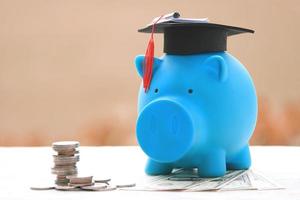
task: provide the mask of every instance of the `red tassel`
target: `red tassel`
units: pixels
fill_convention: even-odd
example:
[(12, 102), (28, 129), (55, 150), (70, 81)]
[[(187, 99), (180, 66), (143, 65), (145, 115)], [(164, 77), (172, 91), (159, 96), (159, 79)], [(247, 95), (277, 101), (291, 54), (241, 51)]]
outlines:
[(158, 20), (152, 25), (152, 30), (150, 38), (145, 55), (143, 65), (143, 86), (146, 93), (149, 89), (152, 78), (153, 67), (154, 59), (154, 40), (153, 35), (155, 30), (155, 26), (163, 16), (160, 16)]

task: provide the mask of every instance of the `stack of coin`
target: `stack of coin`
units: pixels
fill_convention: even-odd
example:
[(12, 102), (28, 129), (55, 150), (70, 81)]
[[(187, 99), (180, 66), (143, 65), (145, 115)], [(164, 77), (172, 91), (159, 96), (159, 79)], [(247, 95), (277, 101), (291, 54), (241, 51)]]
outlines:
[(54, 142), (52, 145), (53, 150), (57, 153), (53, 155), (54, 161), (54, 166), (52, 169), (52, 173), (56, 175), (55, 185), (64, 186), (68, 185), (69, 181), (70, 180), (66, 177), (69, 176), (75, 176), (78, 174), (78, 170), (76, 165), (79, 160), (79, 153), (78, 149), (79, 145), (79, 142), (75, 141), (62, 141), (58, 142)]
[(42, 185), (31, 187), (32, 190), (50, 190), (73, 191), (110, 191), (115, 190), (118, 188), (123, 188), (134, 187), (136, 183), (124, 181), (124, 182), (117, 181), (116, 183), (111, 183), (111, 177), (104, 177), (94, 180), (92, 176), (78, 176), (78, 170), (76, 165), (79, 160), (79, 142), (75, 141), (60, 141), (52, 143), (52, 148), (57, 154), (53, 155), (54, 161), (54, 166), (51, 173), (56, 175), (55, 185), (51, 184), (46, 186)]

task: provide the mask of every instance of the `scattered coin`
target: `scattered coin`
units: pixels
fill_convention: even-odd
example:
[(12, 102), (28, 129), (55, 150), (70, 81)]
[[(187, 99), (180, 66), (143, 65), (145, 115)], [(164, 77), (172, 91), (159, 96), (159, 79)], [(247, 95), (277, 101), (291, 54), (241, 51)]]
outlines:
[(110, 185), (106, 187), (104, 191), (109, 191), (116, 190), (118, 188), (115, 186)]
[(92, 182), (90, 183), (79, 183), (75, 184), (69, 183), (68, 186), (79, 187), (92, 186), (95, 184)]
[(93, 181), (96, 183), (107, 183), (112, 180), (110, 179), (112, 178), (102, 178), (100, 179), (98, 178)]
[(118, 188), (121, 188), (134, 187), (136, 186), (136, 183), (123, 183), (119, 184), (120, 183), (116, 184), (117, 189)]
[(87, 191), (110, 191), (118, 189), (114, 186), (107, 186), (106, 184), (106, 187), (102, 187), (102, 186), (99, 187), (95, 186), (87, 187), (83, 187), (80, 189)]
[(93, 176), (87, 176), (83, 177), (85, 176), (80, 177), (76, 176), (67, 176), (67, 179), (69, 179), (69, 183), (72, 184), (83, 184), (92, 183), (93, 181)]
[(99, 184), (96, 184), (92, 186), (87, 186), (81, 187), (81, 189), (91, 191), (101, 191), (107, 188), (108, 187), (107, 184), (103, 183)]
[(56, 188), (53, 186), (34, 186), (29, 188), (32, 190), (51, 190)]
[(118, 179), (114, 180), (113, 178), (112, 182), (109, 182), (109, 185), (114, 185), (118, 188), (123, 188), (132, 187), (136, 186), (136, 183), (132, 180), (130, 178), (128, 179)]
[(57, 185), (55, 188), (56, 190), (67, 191), (78, 191), (81, 189), (73, 186), (61, 186)]

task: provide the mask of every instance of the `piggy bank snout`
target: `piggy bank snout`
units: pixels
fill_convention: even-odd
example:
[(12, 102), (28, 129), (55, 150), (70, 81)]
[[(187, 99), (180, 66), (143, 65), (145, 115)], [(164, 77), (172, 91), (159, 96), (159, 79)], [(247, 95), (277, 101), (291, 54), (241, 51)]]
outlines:
[(144, 151), (150, 158), (159, 162), (173, 162), (183, 157), (188, 151), (191, 147), (193, 142), (194, 136), (194, 130), (193, 121), (190, 112), (182, 105), (174, 101), (168, 100), (157, 100), (147, 105), (142, 111), (141, 111), (137, 121), (137, 136), (138, 142)]

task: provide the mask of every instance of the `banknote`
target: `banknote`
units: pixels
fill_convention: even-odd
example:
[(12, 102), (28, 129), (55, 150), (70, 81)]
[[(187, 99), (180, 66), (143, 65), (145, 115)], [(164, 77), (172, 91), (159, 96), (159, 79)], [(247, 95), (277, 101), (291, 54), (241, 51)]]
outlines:
[(230, 191), (247, 190), (253, 190), (258, 189), (254, 187), (250, 177), (249, 176), (250, 170), (240, 176), (229, 183), (223, 186), (220, 190), (223, 191)]
[(186, 171), (182, 169), (176, 169), (172, 174), (168, 175), (152, 176), (148, 176), (144, 177), (141, 180), (137, 181), (136, 187), (129, 189), (132, 190), (153, 191), (178, 191), (187, 189), (190, 185), (195, 184), (195, 182), (190, 180), (186, 181), (184, 180), (180, 181), (176, 181), (172, 180), (172, 177), (176, 177), (178, 175), (180, 176), (191, 177), (193, 176), (192, 171)]
[(198, 177), (196, 170), (186, 170), (180, 169), (169, 175), (161, 176), (148, 177), (141, 182), (137, 182), (136, 187), (129, 189), (132, 190), (155, 191), (203, 191), (218, 190), (228, 183), (232, 181), (247, 172), (244, 170), (228, 171), (223, 177), (211, 178), (202, 178)]
[(211, 191), (223, 191), (246, 190), (259, 190), (274, 189), (278, 189), (282, 188), (262, 175), (251, 170), (238, 170), (228, 171), (224, 176), (215, 178), (203, 178), (199, 177), (196, 169), (182, 170), (184, 169), (176, 169), (173, 173), (169, 175), (159, 176), (148, 176), (144, 177), (142, 181), (137, 181), (136, 187), (130, 188), (126, 188), (126, 190), (158, 191), (186, 191), (190, 192)]
[(254, 188), (256, 188), (258, 190), (272, 190), (283, 189), (285, 188), (281, 186), (276, 183), (260, 173), (260, 172), (255, 171), (255, 173), (253, 170), (249, 171), (248, 175)]
[(205, 181), (199, 181), (201, 182), (196, 181), (194, 182), (196, 183), (186, 190), (189, 191), (215, 191), (219, 190), (227, 185), (231, 183), (235, 180), (242, 176), (243, 174), (247, 173), (247, 170), (238, 170), (234, 171), (227, 171), (227, 173), (223, 176), (222, 177), (206, 179)]

